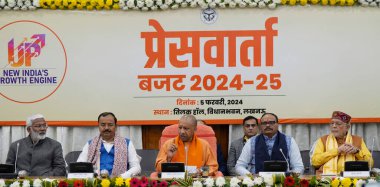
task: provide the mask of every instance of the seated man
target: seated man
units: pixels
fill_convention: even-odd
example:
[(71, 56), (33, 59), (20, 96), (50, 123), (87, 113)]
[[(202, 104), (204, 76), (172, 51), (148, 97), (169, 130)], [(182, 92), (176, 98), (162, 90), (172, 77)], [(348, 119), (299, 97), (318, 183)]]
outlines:
[(99, 130), (100, 134), (96, 136), (91, 140), (86, 143), (77, 161), (78, 162), (90, 162), (94, 164), (97, 169), (103, 170), (107, 170), (111, 177), (116, 177), (120, 176), (124, 178), (128, 178), (132, 176), (137, 175), (141, 172), (140, 162), (140, 158), (137, 154), (133, 144), (129, 139), (120, 137), (119, 135), (116, 135), (117, 125), (117, 119), (113, 113), (109, 112), (105, 112), (98, 115)]
[[(218, 166), (218, 171), (222, 172), (226, 177), (227, 174), (227, 166), (222, 152), (222, 148), (220, 144), (218, 142), (217, 144), (217, 160), (218, 164), (219, 168)], [(197, 125), (207, 125), (205, 121), (201, 120), (197, 120)]]
[[(196, 118), (192, 115), (185, 115), (180, 118), (178, 128), (178, 136), (174, 138), (168, 140), (164, 143), (159, 152), (157, 157), (155, 166), (157, 172), (161, 172), (161, 163), (170, 162), (183, 162), (189, 166), (195, 166), (198, 168), (205, 166), (209, 167), (209, 176), (217, 175), (221, 176), (222, 174), (219, 172), (218, 174), (218, 166), (215, 155), (214, 155), (208, 142), (204, 140), (197, 137), (194, 133), (197, 127), (197, 122)], [(186, 161), (186, 152), (187, 152), (187, 164)], [(186, 147), (188, 151), (185, 150)], [(154, 176), (154, 174), (151, 175)]]
[(249, 139), (244, 146), (241, 154), (239, 158), (235, 167), (238, 175), (242, 176), (251, 173), (258, 173), (264, 170), (264, 161), (273, 160), (277, 160), (288, 161), (290, 164), (290, 168), (288, 168), (288, 172), (290, 170), (301, 173), (303, 172), (304, 168), (302, 160), (299, 149), (297, 144), (293, 138), (285, 135), (278, 131), (278, 118), (275, 114), (271, 113), (266, 113), (261, 116), (260, 122), (260, 126), (261, 134)]
[(351, 117), (344, 113), (339, 111), (335, 111), (332, 115), (330, 126), (331, 134), (323, 136), (317, 140), (313, 153), (311, 160), (314, 167), (319, 168), (316, 174), (338, 174), (342, 171), (344, 171), (344, 161), (350, 161), (361, 160), (368, 161), (371, 166), (373, 162), (371, 154), (367, 148), (362, 138), (358, 136), (351, 135), (348, 131), (350, 127), (350, 121)]
[(235, 166), (239, 158), (242, 151), (243, 147), (248, 140), (250, 138), (254, 136), (258, 133), (258, 119), (252, 116), (248, 116), (243, 119), (243, 129), (244, 135), (243, 137), (232, 142), (230, 146), (228, 157), (227, 165), (229, 174), (232, 176), (238, 175), (237, 174), (235, 170)]
[[(17, 164), (16, 172), (23, 170), (27, 172), (29, 176), (65, 176), (66, 174), (65, 162), (63, 156), (61, 143), (47, 137), (46, 136), (46, 132), (48, 127), (47, 123), (44, 118), (44, 116), (40, 114), (36, 114), (27, 118), (26, 125), (29, 136), (25, 138), (16, 141), (11, 144), (7, 157), (6, 164)], [(17, 155), (17, 163), (15, 163), (16, 159)]]

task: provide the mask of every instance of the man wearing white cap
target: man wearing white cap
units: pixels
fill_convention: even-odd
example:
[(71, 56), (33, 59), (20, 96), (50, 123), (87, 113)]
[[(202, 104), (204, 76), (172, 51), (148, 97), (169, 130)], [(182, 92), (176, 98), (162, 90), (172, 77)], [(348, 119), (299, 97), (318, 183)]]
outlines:
[(17, 172), (24, 170), (31, 176), (65, 176), (66, 173), (65, 164), (62, 151), (62, 147), (60, 143), (50, 138), (46, 137), (46, 132), (48, 127), (47, 123), (44, 118), (44, 116), (40, 114), (36, 114), (27, 118), (26, 123), (27, 130), (29, 134), (27, 137), (16, 141), (12, 143), (9, 149), (7, 158), (6, 163), (11, 164), (15, 164), (17, 167)]

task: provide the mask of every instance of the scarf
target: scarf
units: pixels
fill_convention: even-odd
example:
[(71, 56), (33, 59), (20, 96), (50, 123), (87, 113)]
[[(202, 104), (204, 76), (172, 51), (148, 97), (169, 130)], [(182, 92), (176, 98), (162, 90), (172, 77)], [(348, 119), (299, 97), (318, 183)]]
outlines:
[[(125, 139), (117, 135), (114, 138), (114, 148), (115, 154), (112, 172), (111, 176), (115, 177), (127, 171), (127, 162), (128, 164), (127, 157), (128, 153), (127, 146)], [(96, 164), (100, 152), (101, 145), (102, 140), (100, 136), (95, 136), (91, 141), (88, 152), (87, 159), (90, 162), (94, 165)]]
[[(331, 159), (323, 165), (323, 173), (326, 174), (334, 173), (338, 173), (338, 159), (339, 155), (338, 155)], [(325, 147), (326, 151), (328, 151), (334, 149), (338, 149), (338, 144), (334, 135), (333, 134), (329, 134), (327, 138)], [(343, 155), (340, 156), (343, 156), (345, 161), (354, 161), (355, 159), (355, 158), (354, 154), (347, 154)], [(348, 133), (346, 137), (346, 141), (344, 142), (351, 144), (354, 142), (350, 133)]]

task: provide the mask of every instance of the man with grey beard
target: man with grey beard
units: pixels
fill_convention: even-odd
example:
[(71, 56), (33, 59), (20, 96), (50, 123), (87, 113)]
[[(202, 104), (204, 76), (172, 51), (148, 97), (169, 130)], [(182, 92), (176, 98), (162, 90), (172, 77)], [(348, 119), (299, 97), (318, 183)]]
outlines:
[(63, 157), (62, 148), (60, 143), (50, 138), (46, 137), (46, 132), (48, 127), (47, 123), (44, 118), (44, 116), (40, 114), (36, 114), (27, 118), (26, 123), (26, 127), (29, 134), (27, 137), (16, 141), (12, 143), (9, 149), (7, 157), (6, 163), (10, 164), (14, 164), (17, 166), (16, 171), (17, 173), (23, 170), (27, 172), (29, 176), (66, 176), (65, 162)]

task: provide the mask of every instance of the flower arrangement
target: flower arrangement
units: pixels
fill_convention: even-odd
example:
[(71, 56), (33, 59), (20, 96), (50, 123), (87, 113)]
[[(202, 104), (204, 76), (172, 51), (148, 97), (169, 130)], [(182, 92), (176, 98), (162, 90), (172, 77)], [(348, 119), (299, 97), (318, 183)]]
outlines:
[(144, 176), (137, 178), (138, 177), (124, 179), (120, 177), (109, 179), (108, 178), (102, 179), (25, 179), (20, 179), (6, 180), (0, 179), (0, 187), (166, 187), (170, 186), (199, 187), (263, 187), (271, 186), (280, 187), (347, 187), (361, 187), (363, 184), (380, 182), (380, 178), (356, 179), (339, 177), (335, 178), (326, 178), (318, 179), (314, 176), (310, 180), (302, 179), (298, 177), (289, 176), (285, 177), (282, 175), (277, 175), (262, 177), (255, 177), (251, 175), (241, 178), (235, 177), (199, 178), (194, 179), (190, 177), (183, 179), (160, 180), (156, 179), (150, 179)]
[(36, 10), (39, 5), (38, 0), (0, 0), (0, 10)]

